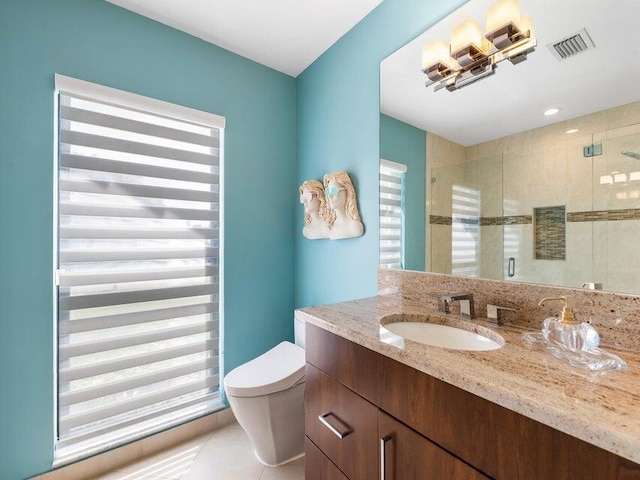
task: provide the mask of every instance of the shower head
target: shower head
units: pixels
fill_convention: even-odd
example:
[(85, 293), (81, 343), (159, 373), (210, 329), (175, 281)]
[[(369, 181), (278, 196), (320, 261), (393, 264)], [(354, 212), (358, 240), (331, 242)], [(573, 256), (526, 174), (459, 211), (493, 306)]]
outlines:
[(634, 152), (628, 151), (622, 151), (621, 153), (626, 156), (637, 160), (640, 160), (640, 154)]

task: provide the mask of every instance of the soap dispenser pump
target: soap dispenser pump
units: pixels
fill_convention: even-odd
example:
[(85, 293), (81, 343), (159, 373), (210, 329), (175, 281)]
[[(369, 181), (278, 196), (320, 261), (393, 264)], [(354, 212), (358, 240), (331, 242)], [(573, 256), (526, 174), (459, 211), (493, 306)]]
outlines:
[(546, 318), (543, 324), (542, 334), (547, 341), (560, 347), (573, 352), (588, 351), (592, 350), (598, 347), (599, 343), (599, 336), (594, 327), (587, 323), (578, 321), (574, 315), (573, 309), (575, 305), (575, 298), (570, 296), (553, 297), (543, 298), (538, 305), (542, 306), (545, 302), (555, 300), (564, 301), (564, 307), (560, 319), (554, 317)]

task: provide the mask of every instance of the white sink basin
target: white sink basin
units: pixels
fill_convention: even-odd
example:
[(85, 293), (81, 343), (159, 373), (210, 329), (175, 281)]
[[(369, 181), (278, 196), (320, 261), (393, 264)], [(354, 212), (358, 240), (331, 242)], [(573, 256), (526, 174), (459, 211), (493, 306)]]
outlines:
[(419, 316), (389, 315), (381, 320), (381, 330), (385, 329), (394, 334), (405, 339), (428, 345), (457, 350), (476, 351), (484, 351), (500, 349), (504, 344), (504, 339), (490, 330), (471, 323), (462, 328), (446, 324), (455, 322), (444, 317)]

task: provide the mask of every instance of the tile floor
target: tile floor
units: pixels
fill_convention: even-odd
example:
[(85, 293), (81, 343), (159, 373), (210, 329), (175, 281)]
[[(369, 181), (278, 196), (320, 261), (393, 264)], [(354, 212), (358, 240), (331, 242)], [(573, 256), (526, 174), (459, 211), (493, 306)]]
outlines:
[(235, 422), (210, 433), (206, 434), (184, 443), (118, 468), (111, 472), (94, 478), (93, 480), (304, 480), (304, 457), (279, 467), (265, 467), (256, 458), (249, 440), (242, 428)]

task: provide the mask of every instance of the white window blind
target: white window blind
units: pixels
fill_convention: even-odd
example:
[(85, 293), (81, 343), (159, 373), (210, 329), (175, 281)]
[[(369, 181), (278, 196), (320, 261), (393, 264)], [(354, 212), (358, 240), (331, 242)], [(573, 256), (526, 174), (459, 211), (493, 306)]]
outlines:
[(380, 268), (403, 268), (403, 259), (404, 197), (404, 177), (407, 169), (405, 165), (385, 160), (380, 160), (380, 182), (379, 187), (380, 219)]
[(199, 112), (191, 116), (188, 109), (79, 81), (57, 76), (58, 136), (57, 203), (58, 379), (56, 459), (82, 456), (157, 431), (220, 408), (219, 379), (221, 236), (221, 155), (223, 118)]
[(451, 252), (452, 274), (471, 277), (478, 277), (480, 273), (480, 252), (481, 228), (480, 223), (481, 201), (481, 192), (475, 188), (453, 184), (452, 189), (452, 237)]

